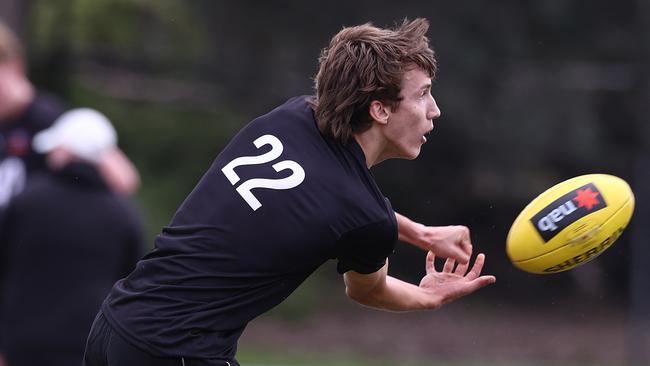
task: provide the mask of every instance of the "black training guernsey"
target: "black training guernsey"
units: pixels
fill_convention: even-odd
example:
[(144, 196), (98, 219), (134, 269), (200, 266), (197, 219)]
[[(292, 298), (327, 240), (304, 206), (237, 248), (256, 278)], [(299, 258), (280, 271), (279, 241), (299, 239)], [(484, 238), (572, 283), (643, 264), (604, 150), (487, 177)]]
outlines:
[(378, 188), (366, 164), (364, 153), (353, 138), (346, 146), (320, 134), (306, 96), (291, 99), (271, 112), (252, 121), (237, 134), (221, 153), (177, 211), (171, 222), (156, 239), (154, 249), (142, 259), (128, 277), (116, 283), (102, 307), (103, 313), (117, 332), (136, 346), (157, 356), (229, 359), (235, 358), (237, 340), (249, 321), (282, 302), (314, 271), (329, 259), (338, 259), (337, 269), (341, 273), (351, 270), (361, 273), (372, 273), (380, 269), (394, 249), (397, 238), (397, 225), (394, 212)]

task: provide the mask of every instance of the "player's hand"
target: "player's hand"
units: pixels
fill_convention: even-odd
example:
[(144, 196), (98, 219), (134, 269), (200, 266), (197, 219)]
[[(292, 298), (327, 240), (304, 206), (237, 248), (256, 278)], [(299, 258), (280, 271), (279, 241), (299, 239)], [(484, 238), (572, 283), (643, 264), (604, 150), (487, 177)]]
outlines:
[(491, 275), (480, 275), (485, 261), (485, 255), (481, 253), (476, 258), (472, 267), (468, 272), (469, 263), (456, 265), (456, 262), (452, 259), (447, 259), (441, 272), (435, 269), (435, 256), (432, 252), (428, 252), (426, 260), (426, 274), (421, 281), (419, 287), (429, 294), (433, 299), (432, 303), (438, 307), (470, 294), (496, 281), (495, 277)]
[(472, 251), (472, 246), (469, 229), (465, 226), (439, 226), (435, 227), (425, 227), (423, 235), (424, 249), (431, 251), (440, 257), (452, 259), (461, 264), (468, 264)]

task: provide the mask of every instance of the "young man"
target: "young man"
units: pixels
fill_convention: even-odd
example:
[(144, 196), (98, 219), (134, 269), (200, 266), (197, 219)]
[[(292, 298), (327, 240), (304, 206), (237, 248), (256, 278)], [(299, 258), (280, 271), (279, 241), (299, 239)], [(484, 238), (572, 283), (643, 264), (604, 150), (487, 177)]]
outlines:
[(116, 147), (117, 135), (109, 121), (98, 112), (88, 109), (75, 109), (65, 113), (54, 122), (53, 126), (34, 135), (34, 150), (45, 155), (48, 169), (36, 172), (30, 177), (24, 190), (11, 199), (0, 222), (0, 348), (10, 366), (61, 366), (78, 365), (82, 359), (87, 335), (98, 307), (115, 281), (127, 275), (141, 256), (142, 225), (138, 212), (126, 197), (111, 190), (97, 167), (100, 161)]
[[(0, 222), (11, 202), (26, 186), (34, 174), (47, 171), (44, 154), (39, 153), (32, 148), (33, 137), (43, 130), (49, 128), (68, 108), (57, 98), (37, 91), (27, 76), (23, 50), (15, 34), (0, 21)], [(128, 194), (134, 193), (139, 185), (139, 175), (132, 163), (117, 146), (112, 144), (95, 166), (112, 191)], [(6, 319), (8, 312), (3, 306), (8, 296), (5, 272), (10, 266), (23, 266), (23, 261), (13, 262), (7, 255), (4, 241), (8, 240), (9, 231), (15, 228), (4, 227), (0, 229), (0, 258), (0, 318)], [(3, 353), (16, 351), (16, 349), (6, 349), (19, 345), (20, 339), (0, 339), (0, 366), (5, 365)], [(0, 335), (12, 333), (4, 322), (0, 321)], [(36, 231), (31, 227), (32, 231), (44, 234), (50, 234), (47, 230)], [(41, 332), (41, 339), (53, 333)], [(67, 338), (54, 335), (55, 339), (62, 340)], [(22, 324), (23, 319), (13, 318)], [(8, 326), (17, 326), (16, 322)], [(40, 355), (50, 354), (44, 351)], [(22, 329), (27, 331), (27, 326)], [(12, 297), (10, 301), (17, 299)]]
[[(37, 92), (27, 76), (22, 47), (11, 30), (0, 21), (0, 214), (11, 198), (22, 190), (31, 173), (45, 169), (43, 155), (34, 152), (31, 145), (32, 137), (40, 131), (52, 125), (53, 121), (66, 111), (67, 107), (57, 98), (44, 93)], [(136, 169), (119, 148), (114, 147), (100, 163), (99, 167), (114, 190), (129, 194), (134, 192), (139, 185), (139, 176)]]
[[(426, 227), (396, 213), (375, 183), (369, 168), (388, 158), (415, 159), (440, 112), (430, 92), (436, 68), (434, 55), (425, 36), (429, 22), (420, 18), (394, 29), (379, 29), (368, 24), (339, 31), (321, 55), (315, 97), (297, 97), (249, 123), (232, 139), (160, 234), (151, 253), (145, 256), (128, 277), (117, 282), (104, 302), (88, 338), (84, 365), (237, 365), (235, 358), (237, 341), (248, 322), (280, 303), (326, 260), (337, 259), (339, 272), (343, 274), (348, 296), (362, 304), (391, 311), (432, 310), (496, 281), (493, 276), (479, 276), (485, 259), (481, 253), (468, 273), (472, 248), (467, 227)], [(388, 259), (398, 238), (428, 250), (425, 276), (418, 287), (387, 275)], [(442, 273), (434, 269), (434, 255), (448, 258)]]

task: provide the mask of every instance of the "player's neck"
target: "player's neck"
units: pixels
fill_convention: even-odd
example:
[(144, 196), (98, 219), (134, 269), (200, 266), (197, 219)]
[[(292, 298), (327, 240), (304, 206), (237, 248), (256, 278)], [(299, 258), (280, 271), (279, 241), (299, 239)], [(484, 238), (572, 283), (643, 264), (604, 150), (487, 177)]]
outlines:
[(371, 128), (363, 132), (355, 134), (353, 136), (363, 151), (366, 159), (366, 166), (369, 168), (387, 159), (385, 156), (386, 144), (384, 139), (377, 129)]

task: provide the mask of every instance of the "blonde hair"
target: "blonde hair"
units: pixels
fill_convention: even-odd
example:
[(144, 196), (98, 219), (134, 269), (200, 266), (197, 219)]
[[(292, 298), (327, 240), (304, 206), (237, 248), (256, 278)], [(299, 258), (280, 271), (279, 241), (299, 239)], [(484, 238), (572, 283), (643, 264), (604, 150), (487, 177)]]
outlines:
[(319, 60), (319, 70), (315, 80), (315, 97), (311, 102), (321, 132), (343, 143), (347, 143), (353, 133), (363, 132), (371, 126), (372, 120), (368, 112), (370, 104), (373, 100), (379, 100), (397, 109), (401, 100), (400, 93), (403, 74), (417, 66), (433, 78), (437, 69), (434, 51), (430, 48), (426, 34), (430, 25), (426, 19), (419, 18), (412, 21), (405, 20), (397, 29), (384, 29), (378, 28), (369, 23), (358, 26), (344, 28), (332, 38), (328, 47), (322, 50)]

